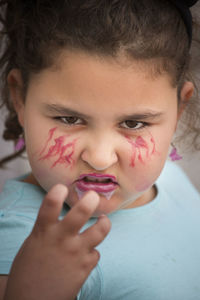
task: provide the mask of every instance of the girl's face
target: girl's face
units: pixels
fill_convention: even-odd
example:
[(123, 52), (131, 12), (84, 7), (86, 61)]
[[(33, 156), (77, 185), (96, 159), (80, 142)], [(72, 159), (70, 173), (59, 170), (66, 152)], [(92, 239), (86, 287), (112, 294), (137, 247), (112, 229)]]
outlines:
[(177, 89), (173, 88), (167, 75), (161, 75), (152, 77), (150, 69), (136, 62), (130, 62), (126, 65), (110, 59), (102, 59), (81, 53), (72, 53), (65, 51), (54, 68), (47, 69), (32, 77), (28, 90), (25, 104), (18, 111), (19, 120), (24, 128), (26, 147), (32, 171), (32, 182), (37, 183), (47, 191), (57, 183), (62, 183), (69, 188), (69, 194), (66, 202), (72, 207), (86, 191), (92, 189), (98, 192), (101, 200), (95, 215), (103, 213), (107, 214), (120, 208), (129, 208), (145, 204), (154, 198), (155, 192), (153, 185), (164, 165), (170, 144), (177, 122)]

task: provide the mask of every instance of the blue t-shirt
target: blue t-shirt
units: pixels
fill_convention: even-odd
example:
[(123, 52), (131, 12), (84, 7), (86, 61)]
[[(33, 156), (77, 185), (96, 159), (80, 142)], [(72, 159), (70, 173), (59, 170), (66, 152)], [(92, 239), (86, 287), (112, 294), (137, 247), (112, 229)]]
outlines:
[[(111, 231), (104, 241), (97, 247), (101, 255), (99, 263), (89, 276), (78, 295), (78, 299), (95, 300), (200, 300), (200, 196), (180, 168), (172, 163), (167, 163), (161, 175), (156, 183), (157, 195), (155, 199), (146, 205), (136, 208), (120, 210), (109, 215), (112, 225)], [(45, 194), (41, 188), (16, 180), (11, 180), (6, 183), (0, 198), (0, 274), (8, 274), (13, 260), (19, 248), (32, 229), (40, 205)], [(93, 217), (84, 228), (95, 222)], [(63, 207), (62, 216), (67, 213), (68, 209)]]

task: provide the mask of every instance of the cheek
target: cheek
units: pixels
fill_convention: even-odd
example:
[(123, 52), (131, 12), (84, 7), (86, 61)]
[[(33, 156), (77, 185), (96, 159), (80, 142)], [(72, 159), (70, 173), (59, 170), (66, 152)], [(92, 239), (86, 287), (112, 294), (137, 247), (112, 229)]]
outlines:
[(156, 148), (156, 143), (151, 133), (149, 133), (149, 135), (145, 140), (143, 137), (139, 136), (135, 139), (133, 139), (128, 136), (126, 136), (126, 139), (129, 145), (131, 145), (131, 149), (130, 160), (129, 165), (132, 169), (139, 165), (141, 165), (145, 166), (152, 160), (154, 156), (159, 155), (159, 153)]
[(59, 182), (67, 185), (72, 184), (70, 179), (75, 163), (75, 153), (77, 145), (76, 145), (78, 138), (74, 139), (69, 135), (59, 135), (57, 128), (51, 128), (45, 138), (43, 139), (33, 147), (33, 150), (29, 151), (30, 162), (32, 169), (34, 175), (42, 187), (47, 190), (53, 185)]
[[(129, 179), (130, 188), (138, 192), (142, 192), (146, 190), (151, 187), (159, 175), (164, 165), (166, 158), (165, 154), (161, 156), (160, 149), (157, 145), (154, 138), (151, 133), (148, 133), (147, 137), (144, 138), (140, 136), (134, 139), (130, 137), (126, 136), (126, 139), (129, 145), (129, 158), (127, 167), (126, 171)], [(159, 152), (158, 149), (159, 148)]]
[(74, 163), (74, 158), (75, 146), (77, 139), (71, 139), (70, 135), (66, 135), (55, 137), (54, 138), (55, 134), (57, 128), (52, 128), (49, 132), (48, 137), (45, 142), (43, 146), (43, 147), (39, 153), (39, 161), (51, 161), (51, 168), (54, 168), (59, 165), (63, 165), (65, 167), (73, 167)]

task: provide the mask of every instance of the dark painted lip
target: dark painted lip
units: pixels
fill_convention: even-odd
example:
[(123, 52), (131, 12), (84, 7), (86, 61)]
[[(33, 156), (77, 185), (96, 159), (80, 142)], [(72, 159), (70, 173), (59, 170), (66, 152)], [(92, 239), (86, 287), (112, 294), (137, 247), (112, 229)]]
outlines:
[(109, 179), (114, 183), (118, 184), (117, 181), (116, 177), (112, 175), (108, 174), (103, 174), (93, 173), (90, 173), (86, 174), (81, 174), (78, 179), (78, 181), (81, 180), (86, 177), (90, 177), (95, 179), (96, 178)]
[(87, 183), (82, 180), (76, 182), (76, 186), (80, 191), (84, 192), (92, 190), (97, 192), (98, 193), (107, 193), (112, 192), (117, 189), (118, 185), (112, 182), (108, 184), (94, 183)]

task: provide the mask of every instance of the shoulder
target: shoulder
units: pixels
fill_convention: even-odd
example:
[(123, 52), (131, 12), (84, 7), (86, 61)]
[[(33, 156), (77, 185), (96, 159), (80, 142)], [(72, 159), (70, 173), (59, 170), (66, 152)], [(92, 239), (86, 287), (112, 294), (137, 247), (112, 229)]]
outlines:
[(169, 200), (170, 199), (171, 199), (170, 203), (176, 203), (181, 206), (186, 208), (186, 207), (195, 209), (200, 209), (200, 195), (196, 188), (193, 185), (188, 177), (182, 169), (181, 167), (180, 167), (176, 164), (171, 162), (167, 162), (161, 174), (156, 183), (157, 184), (158, 192), (160, 189), (160, 192), (166, 196), (165, 198)]
[(164, 167), (162, 172), (157, 181), (158, 184), (163, 186), (167, 188), (168, 187), (172, 189), (176, 189), (181, 187), (184, 190), (188, 190), (192, 191), (196, 194), (198, 194), (197, 190), (196, 189), (193, 185), (188, 177), (181, 167), (180, 167), (175, 163), (168, 161), (167, 161)]
[(26, 206), (26, 210), (28, 213), (27, 208), (32, 208), (33, 211), (38, 209), (40, 206), (45, 193), (42, 189), (32, 184), (29, 184), (22, 181), (21, 180), (22, 177), (18, 178), (7, 180), (0, 195), (0, 208), (1, 214), (4, 213), (4, 214), (13, 212), (22, 211)]
[(165, 180), (171, 178), (168, 176), (173, 176), (173, 177), (177, 175), (188, 179), (187, 175), (184, 172), (181, 167), (176, 164), (175, 162), (167, 161), (166, 162), (162, 172), (161, 173), (160, 177), (158, 178), (160, 179), (164, 179), (165, 177)]
[(43, 193), (30, 184), (26, 184), (17, 179), (13, 179), (7, 181), (4, 186), (2, 193), (0, 195), (0, 260), (0, 274), (8, 274), (13, 260), (18, 250), (25, 239), (30, 233), (37, 215), (38, 210), (40, 206), (42, 199)]

